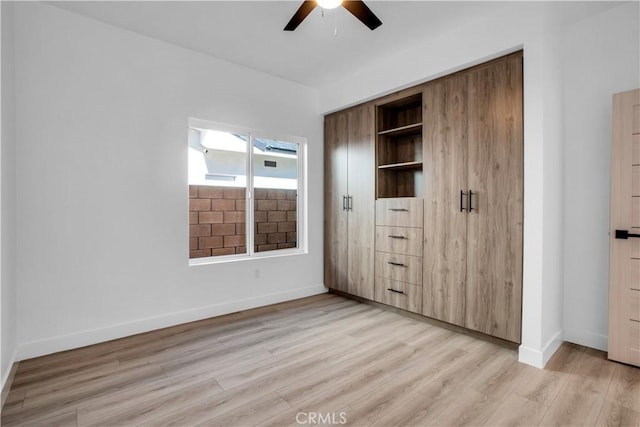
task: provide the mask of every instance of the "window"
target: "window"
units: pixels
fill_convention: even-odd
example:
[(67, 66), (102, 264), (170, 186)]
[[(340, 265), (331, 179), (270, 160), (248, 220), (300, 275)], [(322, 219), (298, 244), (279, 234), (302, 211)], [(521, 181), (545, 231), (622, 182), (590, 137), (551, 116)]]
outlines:
[(302, 252), (304, 237), (302, 224), (304, 160), (306, 140), (298, 137), (284, 136), (192, 119), (189, 123), (188, 181), (189, 185), (189, 255), (191, 265), (205, 263), (217, 259), (229, 259)]

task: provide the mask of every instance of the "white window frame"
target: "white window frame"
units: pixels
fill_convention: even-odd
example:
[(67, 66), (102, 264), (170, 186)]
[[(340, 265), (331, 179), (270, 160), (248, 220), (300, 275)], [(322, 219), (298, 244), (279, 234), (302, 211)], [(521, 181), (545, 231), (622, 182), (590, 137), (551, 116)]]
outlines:
[[(307, 185), (307, 139), (303, 137), (237, 126), (195, 118), (189, 118), (187, 132), (192, 128), (248, 135), (247, 148), (247, 165), (246, 208), (246, 244), (247, 252), (243, 254), (212, 256), (192, 259), (188, 256), (189, 266), (205, 265), (247, 260), (306, 254), (308, 253), (308, 244), (307, 240), (308, 232), (308, 205), (306, 193)], [(289, 142), (298, 144), (299, 149), (297, 155), (297, 185), (296, 213), (297, 219), (296, 236), (297, 248), (278, 249), (270, 251), (256, 252), (254, 246), (254, 213), (255, 209), (253, 196), (254, 166), (254, 159), (253, 146), (255, 137)], [(189, 172), (187, 166), (187, 182), (189, 186)], [(189, 237), (187, 232), (187, 247)]]

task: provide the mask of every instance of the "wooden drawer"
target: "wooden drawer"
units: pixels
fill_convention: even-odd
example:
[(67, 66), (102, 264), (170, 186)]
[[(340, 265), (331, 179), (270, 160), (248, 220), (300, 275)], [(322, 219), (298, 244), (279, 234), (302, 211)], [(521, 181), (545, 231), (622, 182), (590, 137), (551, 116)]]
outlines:
[(423, 239), (423, 232), (422, 228), (376, 226), (376, 230), (375, 243), (377, 251), (417, 256), (422, 257)]
[(376, 225), (412, 227), (423, 227), (423, 199), (419, 198), (390, 198), (386, 199), (380, 199), (376, 200)]
[(376, 252), (375, 263), (375, 275), (380, 277), (398, 281), (405, 282), (417, 285), (422, 285), (422, 258), (420, 257), (379, 252)]
[(629, 315), (630, 320), (632, 320), (640, 322), (640, 290), (631, 289), (629, 292), (629, 306), (630, 310)]
[(375, 281), (375, 300), (382, 303), (416, 313), (421, 313), (422, 299), (422, 287), (406, 283), (394, 281), (376, 276)]

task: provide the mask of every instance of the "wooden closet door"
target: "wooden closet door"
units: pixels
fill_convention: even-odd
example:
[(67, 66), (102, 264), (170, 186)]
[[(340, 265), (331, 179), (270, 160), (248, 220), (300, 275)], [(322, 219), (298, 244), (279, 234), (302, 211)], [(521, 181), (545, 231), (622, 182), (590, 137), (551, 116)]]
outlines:
[(461, 192), (468, 193), (467, 178), (467, 79), (466, 75), (459, 75), (426, 87), (424, 94), (424, 161), (425, 165), (424, 238), (423, 315), (464, 326), (465, 322), (466, 277), (467, 199)]
[(611, 158), (610, 253), (609, 289), (609, 321), (608, 358), (640, 367), (640, 89), (616, 94), (613, 99), (612, 144)]
[(472, 203), (474, 208), (468, 215), (467, 252), (466, 327), (514, 342), (521, 342), (523, 190), (523, 129), (522, 88), (522, 55), (518, 53), (474, 70), (469, 75), (468, 122), (469, 190), (473, 191)]
[(348, 243), (347, 238), (348, 222), (348, 214), (346, 207), (347, 186), (348, 174), (348, 117), (346, 113), (336, 113), (325, 118), (324, 173), (324, 186), (325, 190), (324, 209), (324, 282), (327, 287), (346, 292), (348, 291)]
[(342, 234), (340, 238), (348, 238), (348, 261), (349, 293), (368, 299), (374, 299), (374, 252), (375, 224), (374, 220), (375, 204), (375, 168), (374, 133), (374, 110), (372, 105), (366, 105), (349, 110), (348, 115), (348, 137), (349, 141), (348, 154), (348, 189), (351, 199), (349, 205), (348, 235)]

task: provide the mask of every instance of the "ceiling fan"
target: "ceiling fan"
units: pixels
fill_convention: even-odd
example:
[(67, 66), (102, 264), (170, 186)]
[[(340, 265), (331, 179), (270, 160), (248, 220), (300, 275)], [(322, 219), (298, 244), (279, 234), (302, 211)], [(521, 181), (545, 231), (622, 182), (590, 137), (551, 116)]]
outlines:
[(382, 24), (379, 18), (368, 8), (363, 1), (333, 0), (305, 0), (285, 27), (284, 31), (294, 31), (310, 13), (314, 10), (317, 5), (325, 9), (332, 9), (341, 5), (346, 9), (370, 29), (374, 30)]

